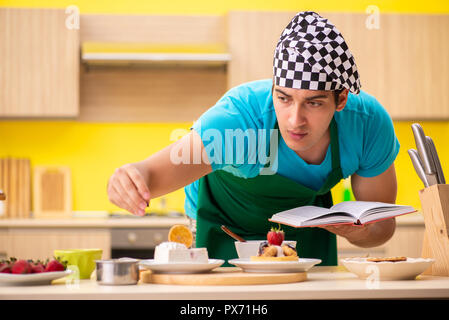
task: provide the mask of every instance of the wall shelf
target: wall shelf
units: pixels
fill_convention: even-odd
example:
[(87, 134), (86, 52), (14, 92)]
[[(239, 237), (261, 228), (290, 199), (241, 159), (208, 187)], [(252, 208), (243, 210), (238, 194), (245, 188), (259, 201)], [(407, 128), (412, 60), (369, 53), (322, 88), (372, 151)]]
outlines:
[(184, 64), (189, 65), (193, 64), (198, 65), (226, 66), (231, 60), (231, 55), (228, 53), (122, 53), (124, 52), (114, 53), (109, 52), (105, 53), (99, 53), (95, 52), (93, 53), (83, 53), (81, 58), (83, 64), (92, 65), (112, 65), (135, 64)]

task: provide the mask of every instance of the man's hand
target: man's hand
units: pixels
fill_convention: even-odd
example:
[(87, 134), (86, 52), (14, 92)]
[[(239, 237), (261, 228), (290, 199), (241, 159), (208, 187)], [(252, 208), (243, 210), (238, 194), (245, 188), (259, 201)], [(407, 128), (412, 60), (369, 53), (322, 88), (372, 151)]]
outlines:
[(117, 168), (109, 180), (107, 188), (108, 197), (111, 202), (121, 208), (125, 209), (133, 214), (143, 216), (145, 213), (145, 209), (148, 205), (150, 200), (150, 192), (148, 188), (143, 175), (134, 164), (125, 164), (124, 166)]
[[(194, 159), (195, 155), (201, 157), (204, 151), (204, 147), (200, 136), (193, 130), (187, 134), (187, 135), (147, 158), (141, 161), (125, 165), (115, 170), (108, 183), (107, 190), (109, 200), (114, 204), (136, 215), (144, 215), (150, 200), (177, 190), (199, 179), (208, 173), (212, 172), (212, 168), (209, 162), (195, 163)], [(172, 152), (176, 155), (179, 151), (188, 150), (189, 161), (186, 163), (177, 163), (172, 160)]]
[(387, 241), (393, 236), (395, 229), (395, 218), (388, 219), (372, 223), (369, 223), (362, 226), (347, 225), (323, 226), (322, 228), (327, 230), (339, 236), (346, 238), (351, 243), (360, 247), (367, 248), (373, 247), (381, 245)]
[[(397, 192), (397, 183), (394, 163), (386, 171), (379, 175), (374, 177), (368, 178), (353, 174), (351, 177), (352, 190), (357, 201), (370, 201), (390, 203), (395, 203)], [(325, 229), (340, 236), (344, 237), (350, 242), (358, 246), (367, 248), (381, 245), (390, 239), (393, 235), (396, 227), (395, 218), (392, 218), (360, 226), (346, 225), (329, 226), (323, 227)]]

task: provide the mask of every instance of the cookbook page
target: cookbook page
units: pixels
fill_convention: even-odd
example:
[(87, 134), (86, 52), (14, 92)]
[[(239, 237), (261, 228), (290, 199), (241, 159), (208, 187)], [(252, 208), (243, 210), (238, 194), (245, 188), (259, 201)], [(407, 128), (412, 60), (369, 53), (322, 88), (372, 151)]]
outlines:
[(366, 212), (370, 211), (374, 209), (374, 212), (389, 212), (394, 208), (398, 208), (398, 205), (379, 202), (363, 201), (347, 201), (336, 204), (332, 207), (333, 211), (346, 212), (350, 214), (358, 219)]
[(299, 226), (304, 225), (304, 222), (310, 220), (315, 220), (320, 217), (329, 215), (334, 213), (330, 209), (313, 206), (302, 206), (274, 214), (270, 220), (276, 222)]

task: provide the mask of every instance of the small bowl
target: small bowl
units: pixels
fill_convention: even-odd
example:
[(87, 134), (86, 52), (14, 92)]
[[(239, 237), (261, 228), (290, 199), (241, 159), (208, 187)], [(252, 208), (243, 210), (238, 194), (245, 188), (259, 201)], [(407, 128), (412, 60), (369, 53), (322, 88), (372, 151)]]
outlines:
[[(252, 256), (257, 256), (260, 244), (267, 240), (248, 240), (244, 242), (236, 241), (235, 240), (235, 245), (238, 256), (241, 259), (245, 258), (249, 258)], [(297, 242), (295, 241), (286, 240), (282, 242), (284, 243), (282, 244), (288, 244), (294, 247), (295, 249)]]
[(95, 268), (95, 260), (101, 259), (103, 251), (102, 249), (71, 249), (69, 250), (54, 250), (54, 254), (55, 258), (59, 258), (63, 261), (67, 261), (69, 265), (74, 265), (78, 268), (79, 272), (80, 279), (89, 279), (91, 275)]
[(119, 258), (121, 259), (97, 260), (95, 261), (97, 269), (96, 274), (97, 279), (97, 283), (101, 285), (130, 285), (137, 284), (139, 277), (138, 259), (126, 258)]

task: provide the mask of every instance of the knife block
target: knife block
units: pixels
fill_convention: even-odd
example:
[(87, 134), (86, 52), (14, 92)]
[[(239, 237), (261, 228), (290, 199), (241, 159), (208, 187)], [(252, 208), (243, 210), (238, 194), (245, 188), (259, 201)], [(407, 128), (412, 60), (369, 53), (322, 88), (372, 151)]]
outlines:
[(423, 273), (438, 276), (449, 276), (449, 238), (448, 234), (449, 226), (449, 185), (445, 184), (436, 184), (419, 191), (420, 198), (425, 226), (425, 230), (423, 242), (422, 255), (423, 258), (431, 258), (435, 259), (434, 264)]

